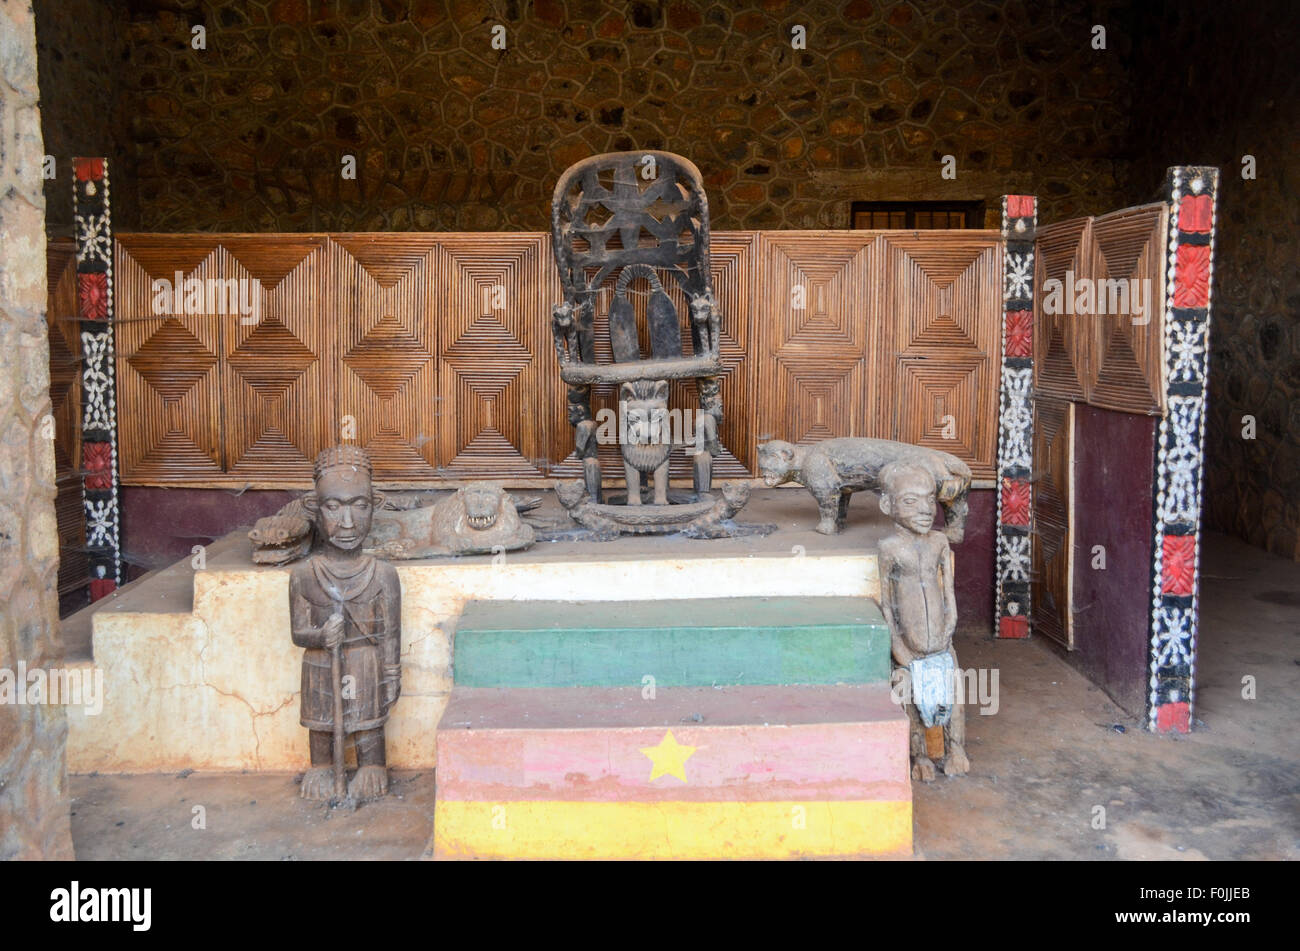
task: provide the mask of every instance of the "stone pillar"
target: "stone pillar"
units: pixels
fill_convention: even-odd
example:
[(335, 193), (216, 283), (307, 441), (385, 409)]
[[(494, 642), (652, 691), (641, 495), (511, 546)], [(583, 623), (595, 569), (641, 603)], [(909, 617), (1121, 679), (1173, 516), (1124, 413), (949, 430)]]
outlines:
[(66, 725), (62, 706), (26, 702), (26, 670), (58, 668), (62, 661), (57, 598), (58, 548), (55, 509), (54, 423), (49, 396), (49, 354), (45, 320), (46, 272), (42, 167), (43, 147), (38, 105), (37, 67), (33, 15), (29, 0), (0, 0), (0, 859), (73, 858), (64, 756)]

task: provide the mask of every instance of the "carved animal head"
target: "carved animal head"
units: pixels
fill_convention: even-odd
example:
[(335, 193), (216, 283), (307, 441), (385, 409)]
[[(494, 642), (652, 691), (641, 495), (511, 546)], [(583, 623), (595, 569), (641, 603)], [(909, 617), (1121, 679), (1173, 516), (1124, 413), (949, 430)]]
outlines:
[(750, 488), (748, 484), (737, 480), (720, 482), (720, 489), (724, 499), (728, 505), (733, 511), (738, 510), (749, 500)]
[(532, 544), (535, 537), (533, 529), (521, 520), (511, 496), (495, 483), (475, 482), (462, 488), (434, 507), (432, 533), (438, 543), (454, 553), (465, 554), (502, 550), (515, 550)]
[(711, 316), (714, 306), (714, 302), (708, 297), (704, 295), (695, 295), (690, 301), (690, 309), (692, 321), (697, 324), (707, 323)]
[(620, 389), (620, 402), (627, 428), (622, 441), (627, 444), (643, 446), (670, 442), (670, 435), (667, 430), (668, 419), (667, 408), (669, 387), (667, 380), (638, 380), (630, 383), (624, 383)]
[(276, 514), (259, 519), (249, 534), (249, 538), (258, 546), (273, 546), (296, 542), (311, 532), (311, 523), (305, 518), (300, 516)]
[(567, 511), (578, 505), (587, 495), (586, 485), (582, 480), (558, 481), (555, 486), (556, 496)]
[(787, 442), (779, 440), (773, 440), (758, 446), (758, 471), (767, 486), (772, 487), (798, 480), (800, 474), (799, 467), (798, 454), (795, 446)]
[(310, 551), (312, 540), (312, 525), (306, 518), (298, 515), (277, 514), (259, 519), (249, 534), (253, 547), (252, 558), (255, 564), (266, 564), (277, 565), (286, 564), (305, 556)]
[(464, 509), (466, 526), (475, 531), (484, 531), (490, 529), (496, 522), (503, 504), (509, 504), (509, 500), (501, 486), (489, 483), (474, 483), (459, 489), (458, 494)]

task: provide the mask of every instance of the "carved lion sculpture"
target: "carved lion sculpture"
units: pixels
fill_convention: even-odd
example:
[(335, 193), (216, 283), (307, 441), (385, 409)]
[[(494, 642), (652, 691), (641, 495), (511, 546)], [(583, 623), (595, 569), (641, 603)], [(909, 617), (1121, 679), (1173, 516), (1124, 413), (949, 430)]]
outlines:
[(671, 440), (667, 430), (668, 420), (667, 408), (669, 387), (667, 381), (639, 380), (621, 385), (620, 392), (627, 432), (621, 435), (621, 450), (624, 462), (628, 505), (641, 505), (641, 474), (653, 474), (654, 505), (668, 505), (667, 497)]
[[(391, 500), (375, 511), (371, 530), (364, 543), (364, 549), (391, 559), (412, 559), (451, 554), (473, 554), (525, 548), (535, 541), (534, 529), (520, 518), (520, 513), (538, 506), (540, 499), (515, 499), (494, 483), (478, 482), (469, 484), (433, 505), (410, 505)], [(313, 529), (300, 500), (294, 500), (274, 515), (260, 519), (248, 534), (253, 543), (253, 561), (258, 564), (283, 565), (309, 554), (314, 540)]]
[(850, 497), (855, 490), (880, 491), (879, 474), (891, 462), (914, 464), (923, 468), (934, 477), (937, 498), (945, 514), (945, 534), (952, 543), (960, 542), (964, 536), (971, 476), (970, 467), (952, 454), (924, 447), (882, 439), (845, 437), (829, 439), (806, 447), (776, 440), (758, 446), (758, 470), (768, 487), (794, 481), (804, 485), (816, 499), (820, 514), (817, 532), (836, 535), (844, 526)]
[(535, 537), (534, 529), (520, 519), (515, 500), (497, 484), (476, 481), (432, 506), (412, 509), (393, 519), (400, 527), (397, 536), (376, 547), (380, 553), (395, 558), (423, 557), (432, 553), (474, 554), (523, 548), (533, 544)]

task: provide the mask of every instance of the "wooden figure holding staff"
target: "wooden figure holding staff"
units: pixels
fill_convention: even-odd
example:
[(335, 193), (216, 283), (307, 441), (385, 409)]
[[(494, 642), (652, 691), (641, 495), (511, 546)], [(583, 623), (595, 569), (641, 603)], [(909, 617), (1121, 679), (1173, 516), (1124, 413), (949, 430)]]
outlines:
[[(289, 589), (293, 644), (305, 648), (302, 667), (301, 724), (309, 730), (311, 767), (302, 779), (301, 797), (320, 800), (367, 799), (384, 796), (388, 786), (384, 726), (400, 691), (400, 582), (394, 567), (363, 552), (362, 547), (371, 525), (373, 511), (383, 498), (372, 490), (372, 464), (363, 449), (342, 445), (322, 451), (315, 463), (315, 489), (302, 500), (315, 521), (317, 542), (313, 555), (293, 568)], [(344, 743), (348, 736), (355, 745), (358, 768), (349, 785), (344, 784)]]

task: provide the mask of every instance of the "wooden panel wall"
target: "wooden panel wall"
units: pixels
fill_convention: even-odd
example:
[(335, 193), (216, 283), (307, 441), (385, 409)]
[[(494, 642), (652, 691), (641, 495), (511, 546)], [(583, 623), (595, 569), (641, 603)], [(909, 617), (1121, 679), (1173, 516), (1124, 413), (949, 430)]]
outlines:
[(1033, 496), (1033, 530), (1031, 534), (1031, 604), (1034, 630), (1052, 638), (1069, 649), (1073, 649), (1072, 583), (1074, 546), (1071, 528), (1073, 461), (1073, 403), (1041, 398), (1035, 400), (1034, 457), (1036, 471), (1040, 473)]
[[(1164, 242), (1167, 220), (1166, 205), (1160, 203), (1117, 211), (1100, 217), (1074, 219), (1039, 228), (1036, 250), (1035, 311), (1042, 330), (1036, 336), (1036, 394), (1126, 412), (1154, 415), (1163, 414), (1163, 338)], [(1046, 313), (1047, 281), (1088, 281), (1094, 298), (1091, 313)], [(1105, 282), (1127, 281), (1125, 292), (1138, 288), (1142, 306), (1139, 313), (1134, 296), (1125, 297), (1120, 313), (1113, 313), (1117, 299)], [(1105, 296), (1107, 313), (1099, 313), (1098, 299)], [(1064, 294), (1077, 294), (1080, 287), (1065, 285)]]
[(1125, 280), (1141, 288), (1143, 313), (1096, 315), (1090, 321), (1090, 353), (1085, 390), (1088, 403), (1101, 408), (1158, 415), (1163, 413), (1164, 396), (1163, 319), (1165, 244), (1168, 206), (1162, 203), (1114, 212), (1094, 219), (1092, 230), (1095, 252), (1092, 269), (1100, 280)]
[(1003, 266), (1000, 246), (971, 232), (883, 234), (881, 243), (885, 279), (880, 283), (882, 326), (889, 335), (880, 348), (881, 380), (878, 424), (889, 423), (890, 431), (875, 434), (951, 452), (969, 463), (979, 478), (995, 469), (998, 359), (1002, 310), (1000, 294), (989, 294), (987, 289), (1001, 287)]
[(227, 473), (222, 434), (223, 404), (222, 371), (223, 341), (230, 318), (186, 316), (183, 312), (154, 314), (152, 286), (154, 280), (174, 281), (176, 271), (187, 277), (214, 277), (229, 269), (229, 253), (219, 252), (216, 239), (205, 236), (143, 236), (127, 245), (118, 241), (115, 266), (116, 366), (119, 430), (119, 458), (123, 482), (180, 483), (222, 478)]
[(1058, 312), (1049, 315), (1043, 305), (1045, 283), (1050, 280), (1064, 282), (1078, 277), (1091, 278), (1092, 263), (1091, 218), (1081, 218), (1039, 227), (1035, 250), (1035, 318), (1040, 324), (1035, 336), (1035, 387), (1038, 394), (1062, 400), (1081, 401), (1085, 398), (1085, 379), (1087, 375), (1087, 338), (1076, 316)]
[(793, 232), (761, 235), (759, 245), (760, 288), (757, 311), (760, 330), (759, 359), (764, 367), (758, 426), (764, 436), (796, 442), (809, 442), (837, 436), (878, 436), (879, 394), (882, 384), (879, 364), (881, 317), (872, 279), (880, 277), (878, 233), (861, 231), (845, 233)]
[[(548, 234), (453, 234), (389, 233), (316, 235), (118, 235), (118, 369), (123, 483), (278, 486), (306, 484), (315, 452), (349, 434), (372, 453), (380, 479), (395, 483), (492, 478), (528, 485), (547, 478), (579, 476), (550, 330), (550, 308), (562, 298)], [(996, 445), (996, 371), (1002, 295), (1002, 246), (996, 232), (721, 232), (712, 237), (713, 284), (723, 313), (724, 415), (714, 473), (723, 478), (753, 474), (757, 443), (766, 437), (808, 442), (839, 435), (878, 435), (947, 449), (969, 462), (977, 478), (992, 478)], [(253, 278), (262, 290), (260, 316), (155, 314), (151, 281), (177, 277)], [(695, 409), (694, 384), (673, 384), (670, 407)], [(617, 406), (614, 388), (597, 388), (592, 409)], [(608, 475), (618, 475), (616, 446), (601, 448)], [(686, 456), (675, 454), (673, 476), (689, 476)], [(679, 290), (666, 288), (685, 314)]]

